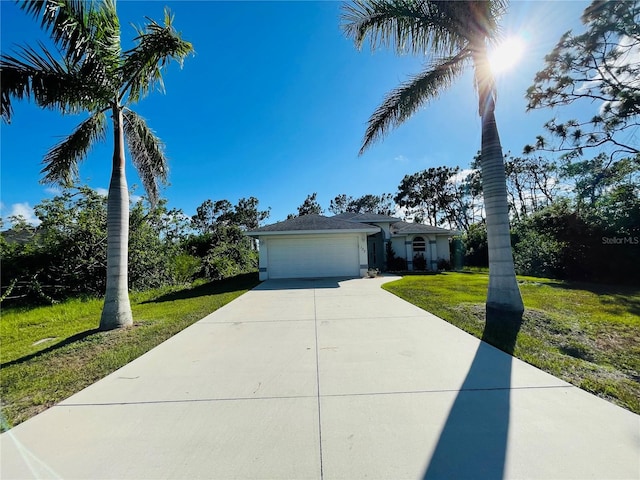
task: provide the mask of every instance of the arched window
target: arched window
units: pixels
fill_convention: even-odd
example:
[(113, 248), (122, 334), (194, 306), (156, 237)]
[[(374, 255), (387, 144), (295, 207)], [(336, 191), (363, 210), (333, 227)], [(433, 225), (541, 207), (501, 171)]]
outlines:
[(425, 252), (426, 248), (426, 243), (423, 237), (418, 236), (413, 239), (413, 251), (416, 252)]

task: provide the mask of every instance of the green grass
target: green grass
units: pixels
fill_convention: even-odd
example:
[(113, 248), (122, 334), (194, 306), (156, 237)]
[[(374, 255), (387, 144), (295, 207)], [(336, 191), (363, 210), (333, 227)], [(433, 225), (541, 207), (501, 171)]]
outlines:
[[(534, 277), (518, 277), (526, 309), (513, 353), (517, 357), (562, 379), (636, 413), (640, 413), (640, 301), (640, 287), (610, 286), (585, 283), (568, 282)], [(484, 334), (484, 305), (489, 275), (481, 273), (445, 273), (433, 276), (408, 276), (384, 285), (385, 289), (457, 326), (479, 338)]]
[(226, 280), (202, 284), (186, 289), (169, 288), (131, 295), (134, 327), (104, 332), (97, 330), (103, 301), (95, 299), (76, 299), (45, 307), (3, 309), (0, 325), (0, 398), (2, 402), (2, 431), (10, 428), (88, 386), (136, 358), (208, 314), (228, 303), (259, 283), (256, 274), (249, 274)]

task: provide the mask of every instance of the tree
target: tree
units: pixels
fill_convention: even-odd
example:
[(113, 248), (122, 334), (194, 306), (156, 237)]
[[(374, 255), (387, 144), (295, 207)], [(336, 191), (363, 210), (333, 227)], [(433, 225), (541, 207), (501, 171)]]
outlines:
[(635, 162), (628, 158), (622, 159), (611, 165), (607, 155), (602, 153), (591, 159), (578, 162), (569, 162), (562, 166), (561, 171), (563, 178), (570, 179), (573, 183), (574, 196), (579, 210), (596, 207), (598, 201), (607, 193), (612, 193), (628, 184), (637, 186), (640, 174), (640, 161)]
[(507, 179), (507, 191), (512, 211), (516, 221), (552, 203), (558, 189), (558, 183), (556, 173), (557, 168), (555, 163), (540, 156), (534, 156), (514, 157), (508, 153), (505, 157), (505, 168)]
[[(106, 283), (107, 245), (107, 198), (86, 186), (65, 188), (53, 198), (43, 200), (33, 208), (40, 224), (34, 227), (12, 219), (12, 230), (2, 233), (4, 244), (0, 243), (3, 264), (0, 273), (0, 284), (6, 286), (15, 282), (15, 290), (12, 301), (25, 303), (34, 300), (59, 300), (74, 296), (96, 296), (104, 293)], [(184, 214), (178, 209), (166, 210), (166, 200), (161, 199), (153, 206), (143, 198), (132, 206), (129, 220), (131, 232), (128, 251), (129, 272), (128, 277), (130, 289), (140, 290), (189, 281), (185, 268), (189, 260), (185, 258), (176, 259), (182, 255), (182, 241), (186, 236)]]
[(475, 86), (479, 96), (479, 111), (482, 127), (482, 177), (488, 236), (490, 275), (487, 302), (487, 312), (506, 313), (522, 313), (524, 309), (515, 274), (510, 238), (507, 198), (502, 150), (494, 114), (496, 98), (495, 82), (489, 66), (487, 51), (488, 45), (496, 41), (498, 36), (498, 21), (507, 6), (504, 0), (484, 1), (464, 1), (356, 0), (343, 8), (343, 28), (347, 36), (353, 39), (359, 49), (368, 37), (373, 49), (393, 45), (398, 53), (431, 54), (427, 68), (390, 92), (370, 118), (360, 153), (364, 152), (372, 143), (409, 118), (424, 104), (435, 98), (470, 66), (473, 66)]
[(257, 266), (258, 256), (253, 239), (243, 235), (245, 231), (258, 228), (260, 222), (267, 218), (269, 214), (268, 210), (262, 211), (258, 209), (258, 200), (254, 197), (240, 199), (234, 207), (228, 200), (219, 200), (215, 202), (207, 200), (197, 208), (197, 213), (192, 218), (192, 226), (199, 233), (188, 238), (185, 246), (189, 252), (202, 260), (202, 273), (212, 279), (219, 279), (255, 270)]
[(348, 212), (351, 213), (371, 213), (390, 216), (394, 214), (395, 210), (394, 206), (393, 198), (391, 194), (384, 193), (380, 195), (366, 194), (357, 198), (343, 194), (338, 195), (331, 201), (329, 209), (335, 215)]
[(312, 194), (308, 195), (304, 202), (298, 207), (298, 214), (289, 214), (287, 219), (294, 218), (300, 216), (314, 214), (320, 215), (324, 212), (317, 200), (317, 193), (315, 192)]
[(107, 272), (105, 300), (100, 323), (100, 329), (110, 329), (133, 324), (128, 292), (128, 262), (129, 204), (125, 170), (125, 142), (151, 203), (158, 199), (159, 182), (165, 182), (167, 177), (167, 163), (162, 142), (147, 125), (145, 120), (129, 108), (146, 96), (155, 87), (163, 88), (162, 71), (173, 59), (180, 63), (193, 50), (191, 44), (183, 40), (173, 27), (171, 14), (166, 9), (163, 26), (150, 19), (144, 28), (138, 28), (134, 47), (122, 51), (119, 21), (114, 0), (83, 1), (79, 0), (27, 0), (20, 3), (21, 8), (40, 21), (63, 58), (57, 58), (55, 51), (41, 44), (39, 51), (29, 46), (19, 47), (16, 56), (2, 55), (0, 62), (1, 116), (9, 124), (13, 113), (11, 99), (32, 99), (42, 108), (56, 109), (67, 115), (86, 112), (90, 115), (66, 138), (52, 148), (44, 157), (43, 182), (70, 185), (77, 176), (79, 162), (84, 159), (95, 142), (106, 139), (109, 112), (112, 120), (113, 147), (112, 170), (108, 198), (107, 230)]
[(456, 198), (460, 192), (452, 180), (459, 171), (459, 167), (437, 167), (427, 169), (411, 175), (405, 175), (398, 188), (398, 192), (394, 199), (399, 206), (413, 209), (414, 220), (420, 222), (426, 220), (433, 226), (447, 225), (456, 228), (460, 226), (458, 211), (459, 203)]
[(554, 108), (579, 102), (593, 105), (593, 115), (589, 119), (561, 121), (553, 119), (545, 125), (546, 130), (560, 141), (557, 145), (550, 144), (543, 136), (539, 136), (535, 145), (525, 147), (525, 153), (536, 149), (566, 152), (569, 157), (581, 156), (585, 148), (611, 147), (610, 158), (640, 155), (640, 150), (633, 133), (640, 125), (640, 1), (607, 1), (595, 0), (584, 12), (581, 19), (585, 27), (584, 33), (578, 35), (569, 30), (561, 38), (551, 53), (545, 57), (545, 68), (536, 74), (533, 85), (527, 91), (528, 109)]
[[(178, 209), (167, 210), (166, 205), (166, 199), (159, 199), (154, 205), (142, 198), (132, 205), (129, 217), (130, 230), (129, 249), (129, 283), (131, 288), (138, 290), (145, 290), (166, 285), (186, 282), (184, 272), (178, 272), (177, 258), (184, 255), (181, 246), (181, 242), (187, 235), (187, 223), (183, 212)], [(181, 258), (181, 262), (189, 262), (185, 258)], [(195, 271), (199, 270), (199, 262), (195, 260), (198, 265)]]
[(249, 197), (248, 199), (244, 198), (240, 199), (234, 209), (234, 222), (241, 227), (244, 231), (253, 230), (259, 228), (261, 222), (267, 219), (270, 214), (270, 208), (263, 211), (258, 210), (258, 206), (259, 202), (257, 198), (253, 197)]

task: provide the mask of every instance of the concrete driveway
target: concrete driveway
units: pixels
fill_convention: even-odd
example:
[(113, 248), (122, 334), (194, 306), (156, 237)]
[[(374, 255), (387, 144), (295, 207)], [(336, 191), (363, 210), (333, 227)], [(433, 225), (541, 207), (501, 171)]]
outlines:
[(640, 478), (640, 417), (589, 394), (505, 354), (379, 288), (387, 279), (268, 281), (205, 318), (118, 371), (1, 436), (1, 478), (130, 479), (265, 479), (576, 478)]

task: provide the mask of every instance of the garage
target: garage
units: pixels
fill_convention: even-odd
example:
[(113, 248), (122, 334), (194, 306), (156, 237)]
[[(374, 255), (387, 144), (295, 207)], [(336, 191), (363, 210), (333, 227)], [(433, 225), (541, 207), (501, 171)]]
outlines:
[(245, 234), (258, 239), (259, 257), (259, 280), (293, 278), (346, 277), (365, 276), (368, 267), (367, 250), (367, 236), (379, 233), (380, 227), (319, 215), (312, 214), (292, 218), (273, 224), (261, 227)]
[(268, 243), (268, 253), (267, 266), (269, 277), (274, 279), (287, 278), (359, 276), (358, 234), (350, 235), (296, 236), (281, 238), (269, 238)]

